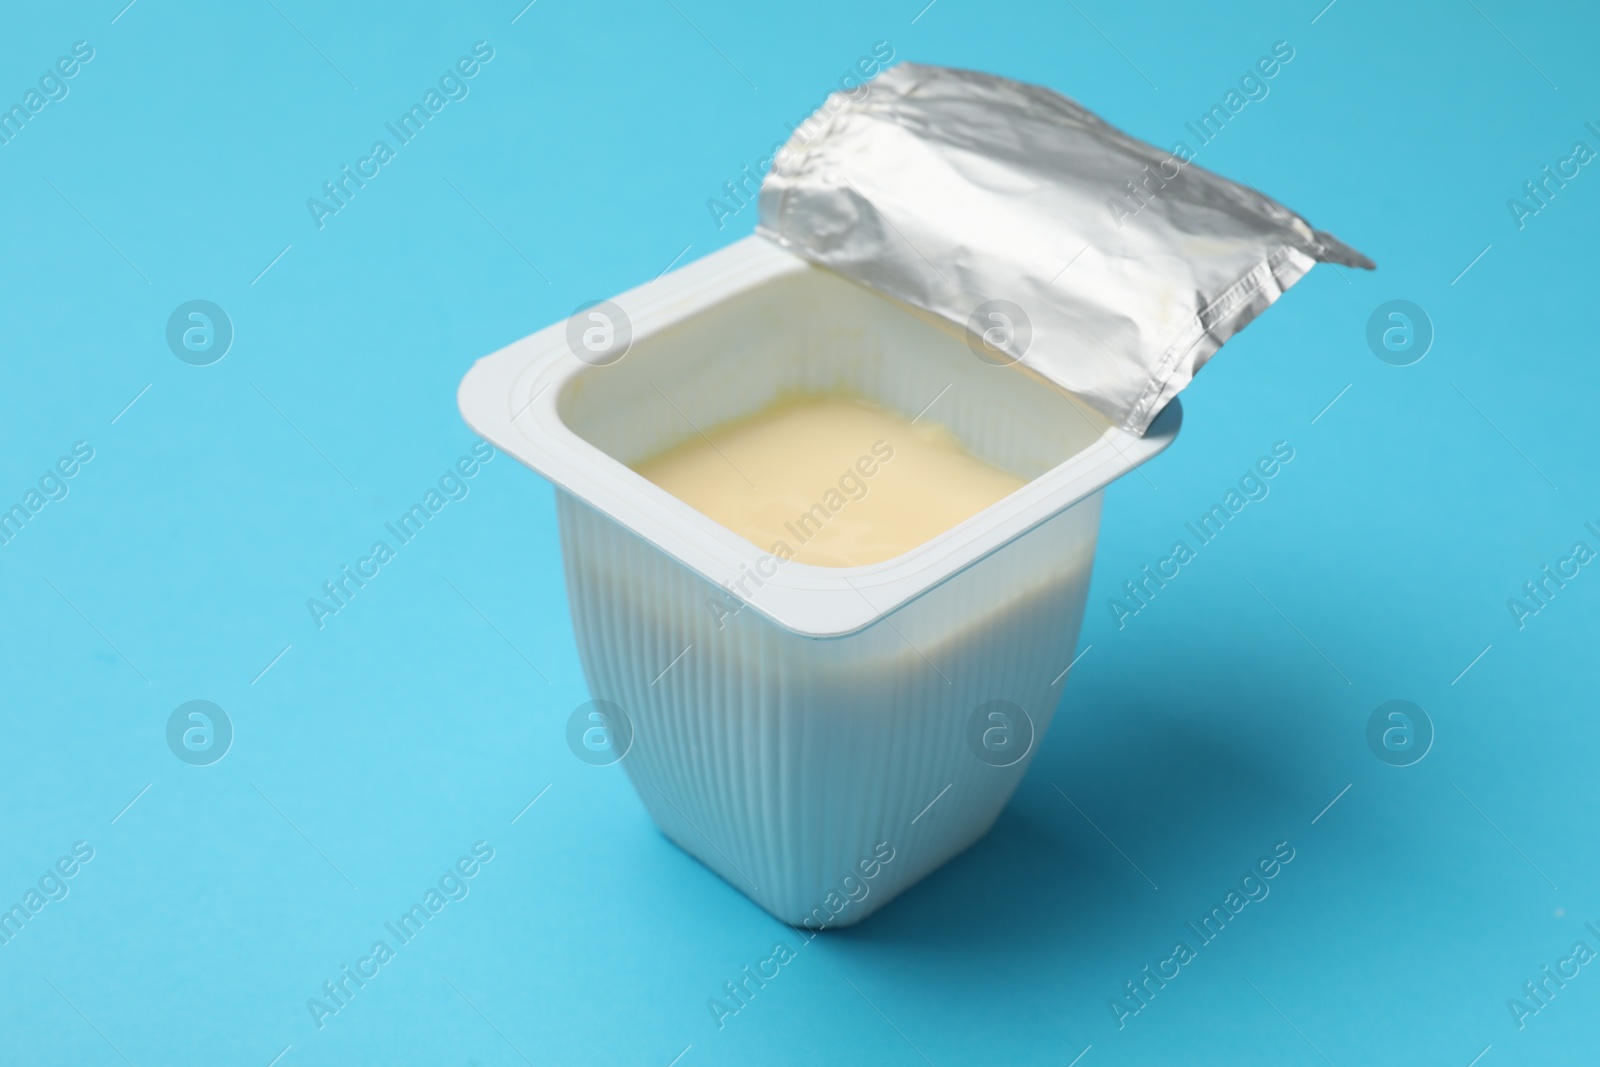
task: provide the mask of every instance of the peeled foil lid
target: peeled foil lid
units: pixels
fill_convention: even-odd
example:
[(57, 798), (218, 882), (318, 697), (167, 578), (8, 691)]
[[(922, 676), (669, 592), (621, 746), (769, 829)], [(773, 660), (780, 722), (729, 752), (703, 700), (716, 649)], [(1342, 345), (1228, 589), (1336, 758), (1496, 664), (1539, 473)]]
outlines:
[(1264, 195), (1166, 151), (1132, 138), (1053, 90), (976, 72), (902, 62), (851, 93), (835, 93), (790, 139), (761, 186), (758, 233), (806, 259), (933, 315), (964, 334), (977, 355), (997, 365), (1021, 363), (1076, 395), (1128, 432), (1140, 434), (1218, 349), (1320, 261), (1373, 269), (1372, 261)]

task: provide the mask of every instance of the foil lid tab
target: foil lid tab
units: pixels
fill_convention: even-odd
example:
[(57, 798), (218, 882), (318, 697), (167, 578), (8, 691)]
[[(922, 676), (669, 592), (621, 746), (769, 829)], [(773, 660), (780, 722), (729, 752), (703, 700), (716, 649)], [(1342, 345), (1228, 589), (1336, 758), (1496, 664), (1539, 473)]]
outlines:
[(1255, 190), (1196, 166), (1184, 145), (1170, 153), (1128, 136), (1055, 91), (976, 72), (902, 62), (852, 93), (837, 93), (790, 138), (761, 187), (759, 233), (796, 254), (924, 311), (964, 334), (978, 356), (999, 365), (1021, 363), (1081, 398), (1124, 430), (1140, 434), (1225, 341), (1251, 321), (1319, 261), (1373, 269), (1371, 260)]

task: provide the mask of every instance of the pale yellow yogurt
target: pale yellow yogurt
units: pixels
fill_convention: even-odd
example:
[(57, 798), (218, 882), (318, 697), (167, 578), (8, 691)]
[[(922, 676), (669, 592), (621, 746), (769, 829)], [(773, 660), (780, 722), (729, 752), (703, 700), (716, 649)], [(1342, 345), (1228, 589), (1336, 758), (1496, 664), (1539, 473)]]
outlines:
[(698, 433), (683, 443), (635, 466), (636, 472), (779, 559), (824, 566), (854, 566), (884, 561), (922, 544), (1021, 487), (1025, 480), (970, 455), (950, 430), (923, 417), (915, 422), (863, 400), (838, 395), (804, 395), (786, 398), (746, 418)]

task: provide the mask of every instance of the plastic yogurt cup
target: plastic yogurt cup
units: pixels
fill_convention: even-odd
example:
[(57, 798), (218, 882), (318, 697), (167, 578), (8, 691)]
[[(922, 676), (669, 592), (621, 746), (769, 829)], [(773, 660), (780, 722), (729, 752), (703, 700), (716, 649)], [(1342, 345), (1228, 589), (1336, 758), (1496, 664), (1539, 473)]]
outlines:
[[(816, 927), (858, 922), (986, 832), (1018, 784), (1054, 715), (1079, 632), (1097, 538), (1102, 488), (1171, 444), (1183, 416), (1176, 396), (1217, 350), (1321, 261), (1371, 269), (1370, 259), (1260, 192), (1198, 167), (1181, 144), (1169, 152), (1131, 137), (1054, 91), (980, 73), (903, 62), (828, 102), (790, 138), (761, 185), (758, 234), (481, 359), (460, 385), (460, 407), (472, 428), (555, 484), (569, 597), (595, 717), (632, 741), (622, 765), (663, 833), (781, 920)], [(1026, 480), (1019, 489), (903, 554), (865, 566), (815, 567), (734, 534), (630, 468), (700, 434), (759, 412), (784, 395), (853, 394), (912, 421), (924, 414), (950, 429), (970, 455)]]
[[(933, 317), (810, 263), (761, 237), (751, 237), (478, 360), (459, 388), (459, 406), (472, 429), (555, 484), (567, 585), (582, 664), (593, 698), (618, 708), (633, 736), (622, 765), (661, 832), (780, 920), (815, 927), (857, 923), (983, 835), (1014, 792), (1054, 715), (1078, 637), (1096, 543), (1103, 487), (1171, 444), (1182, 417), (1173, 400), (1142, 437), (1125, 431), (1024, 366), (980, 358), (967, 339)], [(709, 428), (749, 415), (788, 393), (854, 393), (909, 419), (921, 415), (947, 426), (972, 454), (1028, 480), (1019, 490), (899, 557), (841, 569), (783, 560), (726, 529), (629, 468)]]

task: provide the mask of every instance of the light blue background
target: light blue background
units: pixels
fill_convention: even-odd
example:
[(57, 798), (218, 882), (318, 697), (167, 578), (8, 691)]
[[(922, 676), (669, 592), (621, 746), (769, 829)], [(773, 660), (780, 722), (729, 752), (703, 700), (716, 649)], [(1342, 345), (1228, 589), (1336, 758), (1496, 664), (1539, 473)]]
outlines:
[[(4, 765), (0, 780), (0, 903), (11, 903), (80, 838), (96, 855), (0, 954), (0, 1061), (9, 1064), (546, 1064), (922, 1063), (1131, 1064), (1540, 1064), (1594, 1061), (1600, 965), (1589, 965), (1519, 1031), (1505, 1003), (1600, 921), (1595, 785), (1600, 567), (1590, 565), (1519, 632), (1505, 602), (1597, 522), (1594, 271), (1600, 172), (1591, 164), (1519, 231), (1505, 203), (1600, 121), (1594, 14), (1576, 5), (1473, 2), (1189, 5), (910, 3), (763, 6), (680, 0), (628, 4), (520, 3), (326, 5), (98, 0), (9, 10), (0, 40), (0, 101), (13, 102), (77, 39), (96, 56), (0, 154), (3, 338), (0, 497), (9, 506), (80, 439), (96, 456), (1, 553)], [(990, 836), (861, 927), (819, 938), (720, 1031), (705, 1001), (778, 941), (799, 939), (655, 833), (620, 770), (586, 767), (563, 744), (565, 717), (585, 697), (564, 600), (550, 487), (500, 456), (320, 632), (304, 604), (471, 447), (454, 392), (471, 361), (535, 329), (751, 232), (753, 207), (717, 229), (705, 201), (770, 149), (877, 40), (907, 59), (978, 68), (1057, 87), (1136, 135), (1168, 145), (1279, 40), (1296, 56), (1200, 156), (1199, 163), (1249, 181), (1374, 257), (1377, 274), (1322, 267), (1225, 349), (1185, 395), (1186, 427), (1172, 450), (1110, 490), (1079, 663), (1029, 776)], [(1296, 459), (1150, 606), (1118, 631), (1105, 602), (1280, 439)], [(479, 39), (496, 50), (471, 87), (319, 232), (304, 204)], [(319, 1032), (304, 1004), (479, 839), (496, 855), (430, 927)], [(1120, 1031), (1106, 1004), (1280, 840), (1297, 857), (1201, 956)], [(238, 734), (225, 760), (202, 769), (177, 761), (163, 739), (171, 710), (198, 697), (225, 707)], [(1367, 716), (1392, 697), (1424, 706), (1438, 735), (1422, 763), (1397, 770), (1367, 749)], [(225, 360), (197, 369), (166, 349), (167, 315), (194, 297), (226, 307), (237, 335)], [(1367, 350), (1367, 316), (1392, 297), (1420, 303), (1438, 334), (1425, 360), (1396, 369)]]

